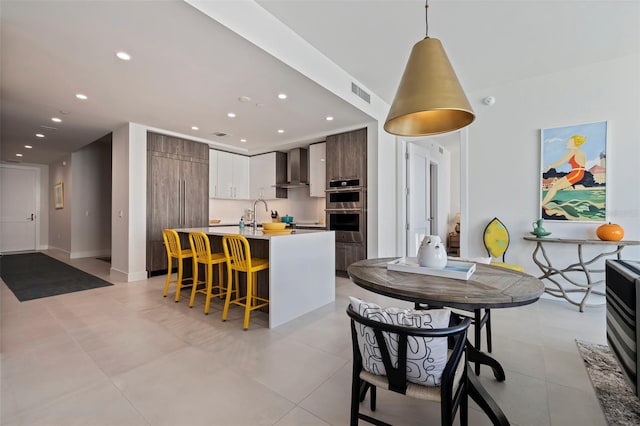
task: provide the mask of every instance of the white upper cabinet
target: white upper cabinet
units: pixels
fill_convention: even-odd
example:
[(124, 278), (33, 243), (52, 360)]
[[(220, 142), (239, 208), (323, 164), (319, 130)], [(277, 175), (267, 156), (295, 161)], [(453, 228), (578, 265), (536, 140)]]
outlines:
[(219, 151), (218, 156), (216, 175), (217, 175), (217, 183), (216, 198), (233, 198), (234, 191), (233, 190), (233, 168), (232, 159), (235, 154), (232, 154), (227, 152)]
[(249, 157), (241, 155), (234, 155), (233, 160), (233, 174), (234, 198), (245, 199), (249, 199)]
[[(210, 150), (210, 197), (219, 198), (226, 198), (249, 199), (249, 157), (217, 150)], [(216, 158), (214, 167), (212, 158)], [(213, 182), (213, 192), (211, 189)]]
[(310, 169), (309, 174), (309, 181), (310, 197), (325, 197), (326, 175), (326, 163), (325, 159), (326, 149), (326, 142), (309, 145), (309, 165)]
[(250, 157), (250, 198), (253, 199), (261, 198), (266, 199), (287, 198), (287, 190), (282, 188), (276, 188), (275, 185), (286, 181), (286, 164), (287, 158), (285, 153), (279, 152), (272, 152)]

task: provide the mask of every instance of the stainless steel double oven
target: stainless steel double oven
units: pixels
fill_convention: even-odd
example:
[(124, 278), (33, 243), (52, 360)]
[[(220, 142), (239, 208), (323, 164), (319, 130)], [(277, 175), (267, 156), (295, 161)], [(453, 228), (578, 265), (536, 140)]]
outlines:
[(361, 184), (359, 179), (349, 179), (345, 180), (333, 180), (329, 182), (329, 187), (326, 191), (326, 212), (328, 229), (335, 231), (335, 240), (341, 242), (347, 242), (362, 243), (365, 239), (365, 231), (364, 227), (366, 222), (365, 217), (365, 190)]

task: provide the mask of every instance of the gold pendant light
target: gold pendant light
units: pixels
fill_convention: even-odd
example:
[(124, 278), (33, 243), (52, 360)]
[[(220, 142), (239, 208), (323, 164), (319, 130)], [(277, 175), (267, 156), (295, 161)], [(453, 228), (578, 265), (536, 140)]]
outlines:
[[(472, 123), (475, 115), (460, 84), (441, 43), (438, 39), (429, 38), (428, 33), (425, 38), (414, 45), (384, 126), (385, 131), (392, 134), (402, 136), (420, 136), (431, 135), (455, 131)], [(424, 7), (428, 10), (428, 2)]]

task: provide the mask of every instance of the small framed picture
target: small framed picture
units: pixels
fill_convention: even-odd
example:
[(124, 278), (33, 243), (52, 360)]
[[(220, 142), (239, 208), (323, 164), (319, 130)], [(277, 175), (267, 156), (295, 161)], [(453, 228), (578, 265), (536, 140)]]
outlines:
[(541, 218), (558, 221), (605, 222), (607, 217), (607, 162), (606, 164), (608, 127), (605, 121), (553, 128), (541, 129), (541, 170), (540, 193)]
[(56, 209), (60, 209), (64, 208), (64, 193), (63, 184), (64, 183), (60, 182), (54, 185), (54, 205)]

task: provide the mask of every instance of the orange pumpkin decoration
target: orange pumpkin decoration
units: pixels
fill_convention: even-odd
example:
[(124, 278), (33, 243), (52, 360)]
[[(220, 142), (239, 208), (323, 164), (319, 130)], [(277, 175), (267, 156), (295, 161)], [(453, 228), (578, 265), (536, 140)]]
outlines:
[(624, 231), (622, 227), (616, 224), (607, 223), (602, 225), (597, 228), (596, 233), (599, 239), (606, 241), (620, 241), (624, 236)]

